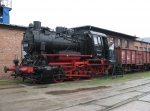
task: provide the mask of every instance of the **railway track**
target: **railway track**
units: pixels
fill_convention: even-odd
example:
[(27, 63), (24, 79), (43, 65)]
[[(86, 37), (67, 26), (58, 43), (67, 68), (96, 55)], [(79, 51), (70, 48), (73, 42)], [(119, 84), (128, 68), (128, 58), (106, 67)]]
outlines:
[[(67, 88), (63, 89), (63, 87), (58, 90), (58, 86), (56, 84), (55, 87), (57, 88), (51, 87), (54, 85), (46, 85), (35, 86), (25, 84), (13, 85), (7, 85), (7, 87), (1, 86), (0, 87), (0, 96), (1, 100), (0, 105), (0, 111), (9, 111), (10, 109), (13, 111), (17, 111), (24, 110), (24, 108), (27, 108), (27, 110), (32, 111), (36, 110), (39, 111), (43, 110), (44, 111), (71, 111), (69, 110), (76, 111), (74, 110), (83, 111), (95, 111), (115, 111), (116, 109), (131, 103), (135, 101), (142, 102), (144, 101), (140, 98), (150, 95), (150, 79), (140, 79), (142, 80), (137, 80), (119, 83), (117, 84), (111, 84), (110, 86), (106, 87), (99, 86), (99, 87), (95, 86), (86, 88), (79, 88), (75, 90), (68, 87), (68, 90)], [(34, 106), (34, 107), (29, 103), (34, 103), (39, 104), (38, 106)], [(54, 94), (48, 93), (46, 92), (51, 92), (55, 93), (53, 91), (59, 92), (58, 94)], [(61, 93), (62, 89), (66, 93)], [(150, 101), (145, 103), (150, 104)], [(82, 89), (83, 90), (78, 90), (78, 89)]]
[(137, 101), (141, 98), (145, 96), (150, 95), (150, 91), (146, 92), (145, 92), (140, 95), (136, 96), (132, 98), (130, 98), (124, 101), (118, 103), (110, 107), (107, 107), (104, 109), (98, 111), (110, 111), (117, 108), (129, 103), (135, 101)]

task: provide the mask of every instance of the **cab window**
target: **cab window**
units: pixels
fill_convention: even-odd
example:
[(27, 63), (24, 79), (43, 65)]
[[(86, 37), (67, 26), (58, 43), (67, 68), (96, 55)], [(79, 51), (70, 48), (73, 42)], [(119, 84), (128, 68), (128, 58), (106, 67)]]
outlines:
[(97, 36), (94, 36), (94, 44), (97, 45), (98, 45), (98, 41)]
[(102, 37), (95, 35), (94, 36), (94, 44), (99, 46), (103, 46), (103, 42)]

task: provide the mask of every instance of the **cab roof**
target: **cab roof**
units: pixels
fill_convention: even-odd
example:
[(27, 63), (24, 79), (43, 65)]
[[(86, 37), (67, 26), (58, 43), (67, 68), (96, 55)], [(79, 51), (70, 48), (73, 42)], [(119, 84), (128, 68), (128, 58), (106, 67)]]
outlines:
[(87, 30), (94, 31), (106, 34), (107, 35), (118, 36), (125, 37), (131, 39), (135, 39), (140, 37), (138, 37), (134, 36), (126, 34), (125, 34), (118, 32), (105, 29), (104, 29), (97, 27), (89, 25), (84, 26), (76, 27), (75, 27), (71, 29), (78, 30)]

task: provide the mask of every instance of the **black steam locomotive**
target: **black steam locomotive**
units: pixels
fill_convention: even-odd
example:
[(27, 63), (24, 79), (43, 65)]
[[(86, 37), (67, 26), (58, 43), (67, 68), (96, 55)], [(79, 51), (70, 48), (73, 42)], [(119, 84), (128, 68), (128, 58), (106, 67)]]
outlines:
[(21, 77), (24, 79), (30, 79), (34, 81), (53, 81), (57, 82), (62, 81), (66, 79), (72, 79), (74, 80), (82, 78), (88, 78), (100, 76), (107, 72), (110, 64), (109, 57), (109, 48), (107, 40), (107, 36), (105, 34), (89, 30), (77, 30), (69, 29), (62, 27), (56, 27), (55, 31), (50, 29), (46, 27), (41, 27), (41, 22), (37, 21), (36, 20), (33, 24), (29, 24), (29, 26), (24, 34), (23, 41), (22, 40), (23, 53), (24, 57), (22, 59), (21, 64), (16, 58), (14, 61), (14, 66), (6, 67), (4, 68), (6, 73), (8, 71), (13, 71), (12, 77), (13, 76), (17, 77)]

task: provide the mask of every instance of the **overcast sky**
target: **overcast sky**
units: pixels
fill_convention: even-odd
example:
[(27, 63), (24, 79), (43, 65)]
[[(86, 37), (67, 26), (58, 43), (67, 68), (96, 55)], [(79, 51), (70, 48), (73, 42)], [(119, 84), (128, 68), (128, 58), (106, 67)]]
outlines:
[(102, 28), (119, 32), (127, 34), (134, 35), (141, 37), (150, 37), (150, 0), (12, 0), (12, 10), (10, 13), (10, 23), (13, 24), (22, 25), (26, 26), (33, 21), (37, 20), (42, 22), (42, 26), (47, 26), (51, 28), (55, 28), (56, 26), (75, 27), (79, 26), (88, 25), (96, 26)]

